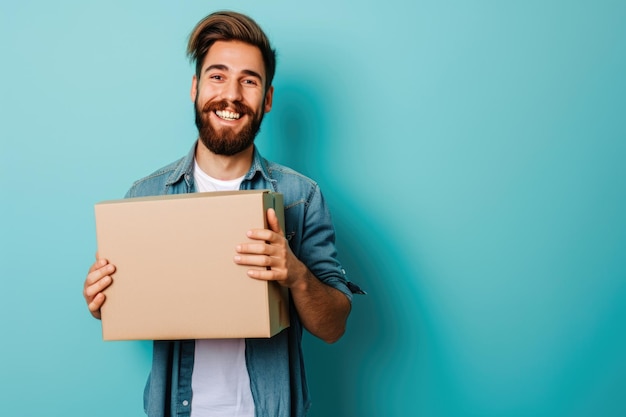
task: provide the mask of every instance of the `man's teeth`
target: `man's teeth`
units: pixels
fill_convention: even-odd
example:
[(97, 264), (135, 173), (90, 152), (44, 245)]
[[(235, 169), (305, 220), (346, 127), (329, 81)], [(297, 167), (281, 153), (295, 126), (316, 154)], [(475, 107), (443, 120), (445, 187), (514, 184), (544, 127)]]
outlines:
[(222, 111), (218, 110), (214, 113), (219, 117), (226, 120), (236, 120), (240, 118), (242, 116), (238, 113), (236, 113), (223, 110)]

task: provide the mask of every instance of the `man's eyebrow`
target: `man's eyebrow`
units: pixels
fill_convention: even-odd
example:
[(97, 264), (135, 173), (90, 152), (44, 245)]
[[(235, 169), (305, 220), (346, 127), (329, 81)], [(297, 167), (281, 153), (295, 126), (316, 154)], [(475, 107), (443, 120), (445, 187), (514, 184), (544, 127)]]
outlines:
[[(229, 70), (229, 67), (223, 64), (212, 64), (205, 69), (204, 72), (208, 72), (212, 70), (216, 70), (227, 71)], [(252, 70), (246, 69), (240, 71), (244, 74), (258, 78), (259, 80), (263, 80), (262, 79), (261, 75), (257, 72)]]
[(212, 64), (205, 69), (204, 72), (208, 72), (212, 70), (215, 70), (228, 71), (229, 68), (225, 65), (221, 64)]
[(243, 73), (257, 78), (260, 80), (262, 80), (262, 78), (260, 74), (255, 71), (251, 70), (242, 70)]

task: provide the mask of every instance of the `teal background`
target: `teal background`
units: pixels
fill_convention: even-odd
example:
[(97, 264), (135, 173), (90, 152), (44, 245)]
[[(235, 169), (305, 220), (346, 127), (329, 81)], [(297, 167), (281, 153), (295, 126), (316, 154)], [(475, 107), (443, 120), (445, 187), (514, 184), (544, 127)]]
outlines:
[(280, 53), (274, 104), (257, 141), (264, 155), (293, 167), (318, 180), (329, 202), (337, 225), (339, 252), (351, 278), (370, 293), (356, 299), (346, 335), (335, 346), (305, 337), (310, 387), (314, 402), (310, 416), (436, 416), (626, 416), (626, 265), (623, 258), (626, 247), (626, 111), (626, 4), (622, 1), (319, 1), (213, 2), (25, 0), (0, 4), (0, 166), (2, 187), (0, 325), (0, 414), (10, 416), (140, 416), (143, 386), (150, 362), (150, 344), (138, 342), (102, 342), (99, 323), (89, 316), (81, 294), (83, 281), (95, 252), (94, 202), (123, 196), (132, 181), (186, 153), (196, 135), (189, 93), (192, 70), (184, 55), (186, 36), (199, 19), (215, 9), (232, 8), (252, 15), (265, 28)]

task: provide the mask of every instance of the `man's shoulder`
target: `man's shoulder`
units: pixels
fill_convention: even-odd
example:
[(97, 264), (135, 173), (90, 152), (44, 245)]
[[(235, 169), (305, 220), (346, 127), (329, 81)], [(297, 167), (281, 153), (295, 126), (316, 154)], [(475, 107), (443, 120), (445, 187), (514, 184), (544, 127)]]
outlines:
[(311, 204), (322, 204), (323, 200), (322, 193), (317, 182), (308, 176), (287, 166), (271, 161), (266, 161), (266, 169), (273, 185), (274, 190), (282, 194), (284, 198), (285, 207), (291, 207), (302, 204), (308, 208)]
[(285, 182), (294, 184), (298, 184), (305, 187), (314, 188), (319, 187), (316, 181), (304, 174), (294, 169), (276, 162), (266, 160), (267, 169), (271, 177), (280, 182)]
[(126, 195), (126, 197), (135, 197), (155, 195), (165, 194), (168, 186), (179, 179), (184, 172), (184, 168), (183, 165), (186, 157), (182, 157), (174, 161), (133, 182), (133, 183)]

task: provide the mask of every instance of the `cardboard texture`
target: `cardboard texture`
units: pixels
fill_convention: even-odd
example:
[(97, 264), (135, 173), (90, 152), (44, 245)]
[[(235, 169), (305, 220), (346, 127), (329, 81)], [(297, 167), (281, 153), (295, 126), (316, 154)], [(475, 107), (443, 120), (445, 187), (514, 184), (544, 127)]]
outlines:
[(264, 190), (202, 193), (135, 198), (102, 202), (95, 205), (96, 228), (99, 256), (107, 259), (116, 266), (112, 285), (105, 291), (106, 301), (101, 309), (103, 340), (166, 340), (212, 338), (246, 338), (271, 337), (289, 326), (288, 291), (276, 283), (256, 280), (247, 276), (246, 271), (251, 268), (233, 263), (236, 244), (247, 242), (246, 232), (252, 228), (267, 228), (266, 215), (267, 208), (275, 208), (284, 231), (284, 217), (282, 195)]

